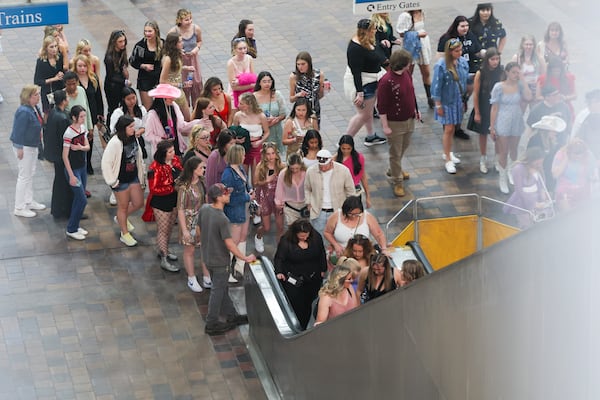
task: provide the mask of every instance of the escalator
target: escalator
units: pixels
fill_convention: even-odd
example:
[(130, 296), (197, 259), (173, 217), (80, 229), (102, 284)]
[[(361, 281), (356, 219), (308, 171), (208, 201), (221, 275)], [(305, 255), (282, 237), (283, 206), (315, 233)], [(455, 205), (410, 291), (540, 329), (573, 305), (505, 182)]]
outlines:
[(301, 332), (282, 299), (278, 285), (274, 285), (268, 259), (253, 265), (247, 271), (245, 287), (246, 303), (250, 321), (250, 345), (261, 360), (281, 399), (452, 399), (456, 400), (575, 399), (600, 399), (600, 305), (600, 212), (596, 203), (577, 212), (545, 222), (476, 253), (446, 268), (434, 272), (406, 287), (395, 291), (315, 328)]

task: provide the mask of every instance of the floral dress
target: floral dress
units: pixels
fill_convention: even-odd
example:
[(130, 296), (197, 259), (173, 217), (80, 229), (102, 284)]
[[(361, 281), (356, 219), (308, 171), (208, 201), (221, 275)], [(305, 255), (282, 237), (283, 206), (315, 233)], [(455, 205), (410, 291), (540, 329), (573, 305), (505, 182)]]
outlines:
[(197, 184), (190, 184), (179, 189), (177, 203), (177, 208), (184, 211), (186, 227), (191, 234), (192, 238), (191, 242), (186, 241), (180, 228), (180, 243), (183, 245), (187, 245), (200, 246), (200, 236), (198, 222), (198, 217), (199, 211), (205, 200), (205, 186), (203, 180), (199, 180)]

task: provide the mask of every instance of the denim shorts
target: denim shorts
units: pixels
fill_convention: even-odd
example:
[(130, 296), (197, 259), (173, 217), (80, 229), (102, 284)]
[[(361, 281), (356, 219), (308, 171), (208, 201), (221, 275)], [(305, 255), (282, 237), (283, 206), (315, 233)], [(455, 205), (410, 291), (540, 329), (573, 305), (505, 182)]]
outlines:
[(110, 188), (114, 191), (112, 192), (120, 192), (124, 191), (128, 189), (130, 185), (135, 184), (139, 184), (139, 178), (136, 176), (133, 181), (125, 183), (121, 183), (120, 181), (119, 185), (115, 188)]
[(376, 97), (376, 93), (378, 82), (373, 82), (363, 86), (363, 99), (366, 100)]

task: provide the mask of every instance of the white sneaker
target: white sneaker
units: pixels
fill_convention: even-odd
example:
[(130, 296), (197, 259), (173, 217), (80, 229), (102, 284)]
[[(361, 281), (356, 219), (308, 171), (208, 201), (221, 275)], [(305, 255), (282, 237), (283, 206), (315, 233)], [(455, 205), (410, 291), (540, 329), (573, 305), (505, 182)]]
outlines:
[(486, 156), (481, 156), (480, 159), (480, 172), (484, 174), (486, 174), (488, 173), (488, 169), (486, 163), (487, 159)]
[(79, 227), (77, 232), (82, 234), (86, 236), (90, 233), (86, 230), (80, 227)]
[(16, 209), (15, 207), (14, 211), (14, 215), (17, 216), (28, 218), (34, 217), (37, 215), (34, 211), (27, 209)]
[(202, 286), (198, 283), (196, 275), (192, 277), (188, 277), (188, 279), (187, 286), (194, 292), (199, 293), (203, 291), (203, 290)]
[(85, 240), (86, 236), (78, 231), (76, 232), (71, 233), (67, 231), (66, 234), (69, 237), (76, 240)]
[(255, 249), (257, 252), (262, 253), (264, 252), (264, 240), (263, 238), (259, 238), (255, 235), (254, 239)]
[(206, 276), (203, 276), (203, 284), (204, 288), (209, 289), (211, 289), (213, 284), (211, 278)]
[(32, 203), (27, 204), (27, 208), (30, 210), (45, 210), (46, 208), (47, 207), (43, 204), (39, 203), (35, 201), (30, 202)]
[(228, 283), (237, 283), (239, 282), (231, 273), (228, 279)]
[(114, 192), (111, 192), (109, 199), (109, 204), (114, 206), (117, 205), (117, 201)]
[(455, 174), (456, 172), (456, 170), (455, 163), (451, 161), (447, 161), (445, 164), (445, 168), (448, 173), (451, 174)]
[[(457, 157), (455, 156), (453, 152), (450, 152), (450, 160), (455, 164), (460, 164), (461, 160)], [(445, 154), (442, 154), (443, 160), (447, 162)]]

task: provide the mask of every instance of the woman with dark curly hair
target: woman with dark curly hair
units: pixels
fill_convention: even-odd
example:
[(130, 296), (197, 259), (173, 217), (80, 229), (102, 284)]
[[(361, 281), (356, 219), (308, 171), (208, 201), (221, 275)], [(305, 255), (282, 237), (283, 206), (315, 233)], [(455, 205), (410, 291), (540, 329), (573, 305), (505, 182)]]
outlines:
[(351, 238), (349, 239), (345, 249), (344, 248), (343, 256), (356, 259), (361, 266), (362, 267), (368, 267), (371, 256), (375, 254), (375, 250), (372, 243), (368, 237), (361, 234), (356, 234)]
[(301, 329), (306, 329), (311, 313), (312, 302), (316, 298), (321, 285), (321, 281), (325, 274), (327, 267), (325, 251), (321, 235), (315, 230), (308, 219), (297, 219), (289, 228), (279, 242), (274, 259), (275, 273), (283, 288), (300, 323)]

